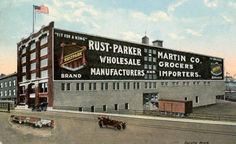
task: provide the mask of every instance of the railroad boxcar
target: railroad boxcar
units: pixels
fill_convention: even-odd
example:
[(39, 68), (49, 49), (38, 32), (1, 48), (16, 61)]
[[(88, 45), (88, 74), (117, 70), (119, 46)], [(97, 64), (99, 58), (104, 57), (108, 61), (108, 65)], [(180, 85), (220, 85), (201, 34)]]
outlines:
[(193, 108), (192, 105), (192, 101), (188, 101), (174, 100), (163, 99), (159, 99), (158, 102), (159, 112), (160, 110), (161, 114), (168, 115), (170, 115), (182, 117), (189, 115), (191, 113), (192, 113)]

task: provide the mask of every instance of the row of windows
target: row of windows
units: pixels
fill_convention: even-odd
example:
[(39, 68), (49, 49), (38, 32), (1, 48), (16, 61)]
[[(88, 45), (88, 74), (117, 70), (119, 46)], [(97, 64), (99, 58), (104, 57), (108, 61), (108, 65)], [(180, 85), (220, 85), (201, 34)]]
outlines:
[[(199, 96), (195, 96), (195, 103), (199, 103)], [(188, 97), (185, 97), (185, 101), (188, 101)]]
[[(115, 111), (119, 111), (120, 110), (119, 105), (120, 104), (114, 104), (114, 109)], [(108, 108), (107, 109), (107, 105), (103, 105), (102, 107), (102, 111), (105, 112), (107, 112)], [(125, 103), (125, 110), (129, 110), (129, 103)], [(91, 108), (91, 112), (95, 112), (96, 111), (95, 108), (96, 110), (95, 106), (91, 106), (90, 110)], [(79, 107), (79, 111), (83, 111), (83, 107)]]
[(0, 84), (0, 88), (4, 88), (5, 86), (5, 88), (10, 87), (13, 85), (14, 87), (16, 84), (16, 80), (12, 80), (14, 81), (10, 81), (6, 82), (8, 81), (4, 82), (1, 82)]
[[(40, 71), (40, 78), (48, 78), (48, 70), (42, 70), (44, 71)], [(32, 80), (36, 79), (36, 73), (31, 73), (30, 78)], [(26, 81), (26, 75), (25, 75), (23, 76), (22, 77), (22, 82)]]
[[(156, 82), (145, 82), (145, 89), (156, 89), (157, 87), (157, 86)], [(61, 89), (62, 91), (66, 91), (67, 89), (67, 91), (71, 90), (71, 83), (61, 83)], [(114, 90), (118, 90), (122, 89), (120, 84), (122, 83), (119, 82), (113, 82), (112, 85), (112, 89)], [(76, 90), (82, 91), (85, 90), (85, 83), (76, 83)], [(95, 82), (91, 83), (88, 83), (88, 90), (97, 90), (97, 83)], [(109, 88), (109, 83), (107, 82), (101, 82), (100, 89), (103, 90), (108, 90)], [(130, 85), (131, 82), (123, 82), (123, 90), (129, 90), (131, 87), (130, 88), (131, 83)], [(133, 86), (132, 89), (140, 89), (141, 87), (140, 82), (132, 82), (132, 87)]]
[[(46, 48), (42, 48), (40, 51), (40, 57), (44, 56), (48, 54), (48, 47), (44, 47)], [(37, 59), (36, 58), (36, 52), (34, 52), (30, 54), (30, 61), (33, 60)], [(24, 56), (21, 58), (21, 62), (22, 64), (26, 62), (26, 56)]]
[[(191, 82), (187, 81), (183, 81), (182, 83), (177, 81), (178, 82), (161, 82), (161, 86), (168, 86), (170, 83), (174, 86), (180, 86), (182, 84), (184, 86), (189, 86), (192, 82), (192, 85), (199, 85), (202, 83), (199, 81), (195, 81)], [(210, 85), (210, 81), (204, 81), (203, 84), (206, 85)]]
[[(45, 36), (41, 38), (40, 41), (40, 46), (42, 46), (48, 42), (48, 38), (49, 37)], [(34, 50), (36, 47), (36, 45), (35, 41), (32, 41), (30, 45), (30, 51)], [(26, 52), (26, 47), (22, 48), (22, 54), (25, 54)]]
[(0, 95), (1, 97), (6, 96), (15, 96), (16, 94), (15, 88), (14, 90), (10, 90), (6, 91), (8, 90), (4, 91), (0, 91)]
[[(48, 66), (48, 59), (42, 59), (40, 62), (40, 68), (42, 68)], [(36, 62), (32, 63), (31, 62), (30, 67), (31, 72), (32, 70), (36, 70)], [(26, 71), (26, 66), (23, 66), (22, 69), (22, 73), (25, 73)]]

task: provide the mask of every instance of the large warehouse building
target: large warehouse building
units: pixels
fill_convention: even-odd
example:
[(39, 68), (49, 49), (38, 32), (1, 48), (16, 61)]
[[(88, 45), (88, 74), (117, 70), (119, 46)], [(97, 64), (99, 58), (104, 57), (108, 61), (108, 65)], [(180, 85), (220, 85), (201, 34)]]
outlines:
[[(52, 21), (48, 26), (44, 26), (37, 32), (22, 40), (18, 44), (18, 103), (25, 103), (30, 106), (45, 101), (49, 103), (49, 107), (57, 109), (75, 109), (80, 111), (105, 112), (128, 110), (149, 110), (156, 109), (156, 102), (160, 99), (187, 100), (191, 100), (194, 107), (208, 105), (216, 103), (216, 96), (224, 95), (224, 82), (223, 59), (209, 56), (179, 51), (163, 48), (161, 41), (155, 41), (153, 46), (91, 35), (54, 28), (54, 24)], [(144, 37), (142, 41), (147, 42), (147, 37)]]

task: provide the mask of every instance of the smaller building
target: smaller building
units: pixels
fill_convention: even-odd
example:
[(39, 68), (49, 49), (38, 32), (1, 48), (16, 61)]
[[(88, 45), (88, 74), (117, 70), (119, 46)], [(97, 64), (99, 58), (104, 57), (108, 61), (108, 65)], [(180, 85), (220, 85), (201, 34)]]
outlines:
[(11, 100), (16, 102), (17, 92), (17, 75), (16, 73), (12, 73), (14, 74), (7, 75), (3, 77), (0, 78), (0, 100)]

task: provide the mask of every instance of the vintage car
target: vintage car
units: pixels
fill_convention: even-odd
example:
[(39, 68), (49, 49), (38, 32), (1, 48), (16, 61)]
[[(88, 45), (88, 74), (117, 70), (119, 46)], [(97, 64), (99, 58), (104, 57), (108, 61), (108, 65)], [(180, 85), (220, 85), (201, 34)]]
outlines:
[(106, 127), (110, 127), (115, 128), (119, 130), (127, 128), (126, 127), (126, 123), (121, 121), (113, 120), (106, 116), (99, 116), (98, 118), (99, 122), (98, 120), (98, 126), (99, 124), (100, 128)]
[(45, 127), (49, 127), (53, 128), (54, 126), (54, 120), (42, 119), (37, 117), (25, 116), (15, 115), (11, 115), (11, 117), (10, 117), (12, 122), (18, 123), (20, 124), (29, 125), (33, 127), (37, 127), (40, 128)]

